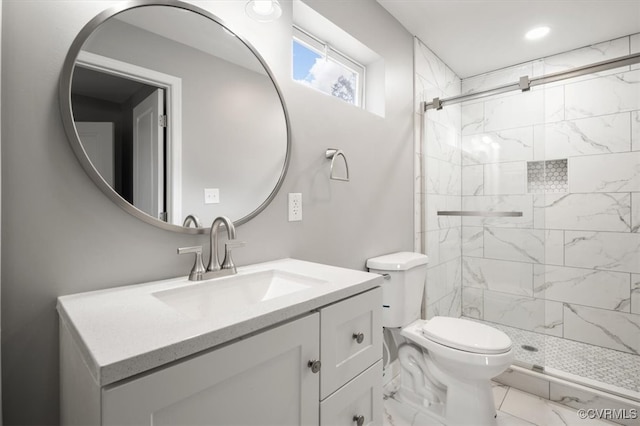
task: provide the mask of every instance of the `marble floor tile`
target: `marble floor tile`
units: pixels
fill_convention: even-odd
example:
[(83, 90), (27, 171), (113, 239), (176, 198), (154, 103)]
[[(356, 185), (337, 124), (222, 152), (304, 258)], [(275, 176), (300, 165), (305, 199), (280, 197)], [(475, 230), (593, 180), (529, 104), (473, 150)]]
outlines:
[(499, 411), (496, 418), (498, 426), (532, 426), (535, 424), (514, 416), (504, 412)]
[[(497, 412), (497, 426), (552, 426), (557, 425), (602, 426), (612, 424), (604, 421), (596, 420), (580, 420), (577, 410), (492, 381), (492, 386)], [(396, 389), (398, 385), (397, 378), (385, 388), (383, 426), (442, 426), (442, 424), (418, 408), (407, 403), (402, 402), (394, 398), (394, 393), (391, 389)]]
[(576, 425), (585, 426), (596, 426), (613, 424), (605, 421), (586, 419), (581, 419), (578, 415), (577, 410), (526, 393), (510, 387), (508, 391), (500, 411), (530, 422), (535, 425), (556, 426)]
[(415, 408), (391, 398), (384, 400), (383, 426), (388, 426), (445, 426), (429, 417)]
[(496, 382), (492, 382), (492, 388), (496, 410), (499, 410), (502, 403), (510, 387)]

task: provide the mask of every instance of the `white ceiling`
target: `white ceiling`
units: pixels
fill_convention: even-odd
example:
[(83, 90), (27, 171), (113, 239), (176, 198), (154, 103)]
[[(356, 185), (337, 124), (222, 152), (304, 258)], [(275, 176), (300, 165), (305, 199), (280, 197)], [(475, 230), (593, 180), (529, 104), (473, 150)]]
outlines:
[[(631, 34), (640, 33), (640, 0), (376, 0), (412, 34), (418, 37), (460, 77), (464, 78)], [(550, 35), (537, 41), (524, 40), (525, 32), (541, 24), (551, 28)]]

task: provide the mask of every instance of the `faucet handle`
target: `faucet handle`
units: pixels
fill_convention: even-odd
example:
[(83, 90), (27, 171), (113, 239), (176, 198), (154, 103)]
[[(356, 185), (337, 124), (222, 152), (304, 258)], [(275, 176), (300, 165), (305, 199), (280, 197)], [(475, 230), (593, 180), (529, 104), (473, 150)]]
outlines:
[(177, 253), (181, 255), (184, 254), (195, 253), (196, 256), (194, 265), (189, 275), (189, 280), (194, 281), (202, 280), (203, 276), (206, 271), (203, 264), (202, 257), (202, 246), (194, 246), (190, 247), (177, 248)]
[(231, 254), (231, 250), (234, 248), (239, 248), (245, 246), (246, 242), (235, 239), (231, 239), (233, 240), (228, 240), (225, 244), (225, 256), (222, 264), (221, 269), (231, 269), (236, 274), (236, 268), (233, 262)]

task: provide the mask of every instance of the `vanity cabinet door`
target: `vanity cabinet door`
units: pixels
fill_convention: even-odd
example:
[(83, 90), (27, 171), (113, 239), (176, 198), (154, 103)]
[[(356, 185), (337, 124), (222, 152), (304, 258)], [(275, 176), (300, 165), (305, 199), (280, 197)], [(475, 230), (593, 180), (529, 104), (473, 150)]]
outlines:
[(348, 383), (322, 402), (320, 408), (320, 425), (325, 426), (357, 426), (360, 420), (362, 425), (374, 425), (381, 426), (383, 422), (382, 375), (382, 360), (379, 361)]
[(127, 382), (104, 388), (102, 394), (102, 419), (104, 425), (299, 425), (317, 425), (319, 408), (319, 374), (315, 374), (308, 366), (309, 360), (319, 360), (319, 315), (316, 313), (239, 341), (188, 360)]
[(379, 287), (321, 309), (321, 357), (322, 363), (321, 386), (321, 399), (324, 399), (340, 387), (382, 358), (382, 289)]

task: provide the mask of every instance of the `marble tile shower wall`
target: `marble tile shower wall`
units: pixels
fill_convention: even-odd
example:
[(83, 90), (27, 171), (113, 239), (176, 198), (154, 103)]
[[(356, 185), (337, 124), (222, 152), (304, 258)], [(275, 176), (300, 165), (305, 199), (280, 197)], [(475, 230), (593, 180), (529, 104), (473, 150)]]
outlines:
[[(462, 223), (460, 217), (436, 216), (439, 210), (461, 210), (462, 170), (461, 141), (461, 106), (454, 106), (435, 112), (430, 110), (423, 118), (418, 105), (423, 101), (430, 101), (435, 97), (444, 98), (460, 94), (462, 80), (416, 37), (414, 44), (415, 59), (414, 64), (415, 69), (416, 129), (416, 225), (416, 250), (429, 254), (429, 261), (426, 285), (426, 318), (441, 315), (459, 317), (461, 313), (462, 280), (461, 269), (461, 260)], [(419, 137), (421, 125), (425, 134), (423, 138)]]
[[(523, 216), (518, 218), (464, 217), (461, 223), (427, 223), (427, 230), (429, 255), (437, 242), (454, 250), (453, 234), (460, 232), (462, 244), (462, 315), (637, 354), (640, 350), (640, 66), (628, 66), (536, 88), (524, 93), (512, 93), (463, 104), (461, 108), (461, 162), (455, 154), (445, 158), (427, 142), (427, 220), (433, 216), (428, 200), (447, 203), (446, 209), (454, 209), (458, 183), (453, 175), (461, 168), (461, 210), (523, 211)], [(461, 85), (463, 94), (517, 81), (523, 74), (533, 77), (640, 52), (640, 38), (638, 34), (464, 80)], [(533, 161), (567, 160), (566, 188), (560, 185), (561, 191), (531, 191), (527, 184), (527, 171)], [(454, 131), (433, 117), (432, 132), (447, 132), (455, 140)], [(440, 247), (437, 257), (449, 249)]]

